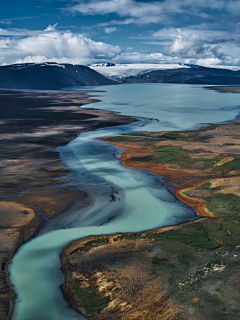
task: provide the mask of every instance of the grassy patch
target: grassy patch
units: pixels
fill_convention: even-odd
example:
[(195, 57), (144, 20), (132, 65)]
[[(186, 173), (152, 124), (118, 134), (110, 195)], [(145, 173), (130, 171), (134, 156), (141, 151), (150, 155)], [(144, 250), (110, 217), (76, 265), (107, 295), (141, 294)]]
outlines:
[(125, 136), (114, 136), (116, 137), (111, 137), (104, 139), (105, 141), (114, 142), (123, 142), (134, 141), (134, 138), (133, 137)]
[(240, 135), (236, 134), (231, 136), (235, 139), (240, 139)]
[(186, 157), (187, 154), (191, 153), (191, 152), (180, 147), (172, 146), (167, 145), (169, 146), (157, 147), (153, 147), (154, 155), (145, 157), (146, 158), (136, 158), (136, 160), (143, 162), (147, 162), (159, 164), (157, 163), (173, 163), (173, 161), (177, 159)]
[(127, 239), (135, 239), (133, 240), (138, 239), (143, 239), (144, 238), (141, 234), (137, 233), (130, 233), (132, 234), (127, 234), (125, 235), (124, 233), (124, 238)]
[(186, 254), (182, 254), (178, 256), (178, 261), (181, 265), (182, 264), (189, 266), (190, 264), (191, 263), (195, 261), (195, 258), (193, 254), (189, 253), (184, 253)]
[(215, 213), (216, 215), (221, 216), (233, 216), (240, 217), (240, 197), (237, 196), (233, 194), (229, 194), (217, 193), (218, 194), (214, 194), (210, 197), (207, 197), (203, 199), (206, 201), (208, 210)]
[(222, 187), (221, 186), (215, 187), (213, 189), (211, 182), (209, 181), (207, 182), (202, 184), (198, 187), (193, 189), (196, 190), (208, 190), (217, 191), (222, 189)]
[[(225, 217), (220, 221), (216, 218), (210, 219), (206, 219), (192, 223), (184, 225), (176, 229), (160, 233), (148, 232), (145, 237), (153, 239), (156, 241), (172, 241), (185, 244), (201, 250), (210, 250), (218, 248), (220, 244), (228, 246), (236, 246), (240, 245), (240, 219), (238, 218)], [(182, 257), (179, 257), (180, 260), (191, 263), (192, 257), (183, 255)]]
[(94, 285), (90, 285), (89, 287), (82, 288), (76, 285), (73, 288), (75, 294), (77, 298), (81, 301), (81, 305), (85, 310), (88, 315), (95, 313), (99, 313), (107, 306), (110, 301), (110, 298), (102, 295), (99, 295), (98, 290)]
[(153, 269), (153, 273), (155, 273), (155, 274), (159, 271), (163, 269), (167, 264), (167, 262), (168, 260), (164, 258), (159, 258), (155, 256), (152, 260)]
[[(204, 169), (212, 168), (217, 162), (221, 161), (224, 157), (222, 154), (212, 159), (200, 158), (193, 158), (189, 156), (192, 154), (196, 154), (204, 151), (201, 149), (197, 149), (192, 151), (176, 146), (167, 145), (165, 146), (153, 146), (153, 150), (154, 154), (152, 155), (148, 155), (144, 157), (135, 157), (131, 159), (134, 161), (145, 162), (157, 164), (163, 163), (164, 164), (168, 163), (169, 164), (177, 164), (184, 168), (188, 169), (196, 163), (203, 162), (204, 164), (203, 170)], [(221, 166), (216, 168), (221, 170)]]
[(92, 247), (96, 247), (107, 243), (107, 238), (103, 237), (103, 238), (98, 239), (86, 242), (83, 246), (75, 248), (70, 254), (72, 254), (76, 252), (80, 252), (88, 250), (92, 248)]
[[(217, 166), (212, 169), (215, 171), (221, 171), (222, 174), (226, 174), (226, 173), (231, 171), (234, 170), (240, 170), (240, 158), (239, 156), (235, 156), (233, 160), (227, 162), (220, 166)], [(230, 155), (228, 156), (232, 156), (234, 155)]]
[(209, 238), (206, 232), (205, 228), (203, 228), (202, 224), (197, 223), (195, 224), (182, 226), (181, 228), (160, 233), (150, 233), (146, 234), (146, 237), (151, 238), (158, 241), (160, 240), (169, 241), (174, 241), (188, 245), (189, 245), (197, 249), (204, 250), (208, 250), (213, 249), (219, 247), (219, 244), (213, 239)]

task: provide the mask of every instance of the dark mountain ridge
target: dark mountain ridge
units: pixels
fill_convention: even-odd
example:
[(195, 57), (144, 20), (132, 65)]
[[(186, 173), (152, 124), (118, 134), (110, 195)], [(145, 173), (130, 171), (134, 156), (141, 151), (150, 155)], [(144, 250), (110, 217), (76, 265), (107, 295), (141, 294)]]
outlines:
[(5, 66), (0, 66), (0, 88), (27, 89), (59, 89), (67, 87), (82, 86), (108, 85), (113, 84), (118, 84), (114, 80), (108, 79), (94, 70), (82, 65), (62, 64), (48, 62), (44, 63), (30, 63), (16, 64)]
[(157, 70), (146, 72), (136, 76), (130, 76), (120, 80), (125, 83), (171, 83), (194, 84), (222, 85), (240, 85), (240, 71), (234, 71), (226, 69), (221, 69), (204, 67), (195, 65), (186, 65), (186, 68), (171, 69), (161, 70)]

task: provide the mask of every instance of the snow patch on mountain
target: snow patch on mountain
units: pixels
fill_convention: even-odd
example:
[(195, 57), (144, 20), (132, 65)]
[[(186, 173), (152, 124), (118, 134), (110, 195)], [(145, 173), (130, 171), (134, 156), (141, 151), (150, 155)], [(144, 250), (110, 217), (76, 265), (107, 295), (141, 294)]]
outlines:
[[(121, 79), (123, 79), (132, 76), (137, 76), (151, 71), (158, 70), (163, 70), (185, 68), (189, 68), (191, 67), (185, 64), (121, 64), (105, 63), (102, 63), (98, 64), (93, 64), (88, 66), (93, 69), (108, 78), (109, 78), (121, 81)], [(232, 66), (216, 65), (212, 65), (214, 66), (210, 66), (211, 68), (222, 69), (226, 69), (234, 71), (240, 70), (240, 67)]]
[(150, 71), (157, 70), (161, 69), (160, 70), (184, 68), (188, 67), (188, 66), (180, 64), (118, 64), (104, 63), (100, 64), (93, 64), (88, 66), (106, 77), (111, 78), (122, 80), (120, 79), (131, 76), (136, 76), (143, 73)]

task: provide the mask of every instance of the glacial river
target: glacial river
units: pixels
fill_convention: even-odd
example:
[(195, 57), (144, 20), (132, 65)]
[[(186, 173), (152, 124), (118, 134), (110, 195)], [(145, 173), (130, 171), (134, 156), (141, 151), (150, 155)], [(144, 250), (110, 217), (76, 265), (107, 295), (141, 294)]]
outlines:
[(59, 152), (62, 162), (70, 168), (71, 172), (68, 176), (70, 185), (74, 185), (80, 190), (84, 190), (92, 201), (87, 202), (84, 209), (71, 209), (71, 213), (55, 219), (44, 228), (39, 236), (21, 246), (13, 259), (13, 263), (9, 267), (10, 274), (17, 299), (12, 320), (60, 320), (87, 319), (69, 307), (62, 294), (60, 287), (64, 280), (59, 256), (63, 246), (72, 240), (89, 235), (106, 234), (121, 232), (133, 232), (157, 228), (163, 226), (172, 225), (195, 219), (195, 213), (169, 193), (165, 187), (152, 175), (124, 168), (116, 157), (120, 151), (114, 146), (96, 139), (96, 137), (113, 136), (125, 132), (179, 130), (194, 129), (202, 123), (219, 123), (238, 118), (240, 103), (240, 96), (236, 94), (223, 94), (205, 89), (201, 86), (172, 84), (133, 84), (91, 88), (106, 91), (94, 95), (103, 101), (85, 107), (109, 110), (140, 118), (137, 122), (130, 124), (83, 133), (63, 147), (59, 148)]

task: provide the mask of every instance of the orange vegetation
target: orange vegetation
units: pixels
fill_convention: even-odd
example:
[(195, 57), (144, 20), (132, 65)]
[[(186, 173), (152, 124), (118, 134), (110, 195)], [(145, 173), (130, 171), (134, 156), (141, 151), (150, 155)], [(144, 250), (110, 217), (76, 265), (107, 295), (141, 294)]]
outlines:
[(213, 214), (208, 211), (206, 207), (206, 204), (203, 200), (190, 198), (182, 192), (188, 189), (193, 189), (195, 188), (204, 182), (208, 181), (205, 176), (203, 179), (200, 175), (195, 172), (189, 170), (179, 169), (173, 169), (164, 164), (158, 164), (136, 161), (132, 160), (135, 154), (147, 155), (152, 154), (152, 149), (148, 146), (143, 147), (141, 146), (129, 145), (108, 141), (110, 143), (122, 148), (126, 150), (121, 157), (121, 162), (125, 167), (133, 169), (146, 170), (150, 170), (154, 173), (158, 175), (167, 176), (165, 180), (177, 187), (174, 191), (177, 198), (183, 202), (193, 207), (198, 215), (203, 216), (213, 216)]
[(207, 210), (205, 201), (199, 199), (195, 199), (188, 197), (185, 193), (184, 195), (184, 191), (196, 188), (197, 187), (203, 183), (209, 181), (207, 180), (201, 180), (197, 182), (196, 181), (175, 189), (175, 194), (178, 199), (187, 204), (193, 207), (198, 215), (203, 216), (209, 216), (213, 217), (214, 216), (213, 213), (212, 213)]

